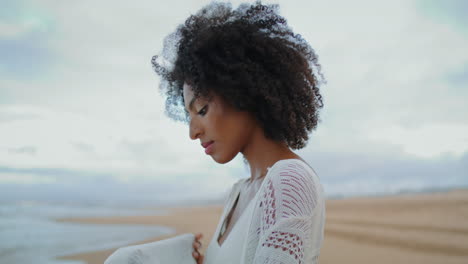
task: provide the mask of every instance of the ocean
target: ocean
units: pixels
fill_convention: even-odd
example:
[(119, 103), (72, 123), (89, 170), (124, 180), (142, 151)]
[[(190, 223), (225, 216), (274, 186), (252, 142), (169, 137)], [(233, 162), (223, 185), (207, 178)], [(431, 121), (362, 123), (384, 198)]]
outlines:
[(164, 210), (152, 210), (115, 207), (103, 204), (64, 204), (29, 201), (0, 203), (0, 263), (28, 264), (32, 263), (39, 264), (78, 264), (83, 262), (58, 260), (55, 257), (77, 253), (105, 249), (122, 246), (153, 237), (175, 233), (174, 229), (167, 227), (128, 225), (98, 225), (58, 222), (53, 219), (68, 217), (86, 217), (166, 214)]

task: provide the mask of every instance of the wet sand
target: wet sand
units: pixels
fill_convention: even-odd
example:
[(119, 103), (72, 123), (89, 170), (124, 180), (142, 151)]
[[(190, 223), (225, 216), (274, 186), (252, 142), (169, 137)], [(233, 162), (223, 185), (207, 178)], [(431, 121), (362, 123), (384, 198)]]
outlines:
[[(410, 194), (394, 196), (352, 198), (336, 200), (328, 200), (326, 206), (327, 213), (324, 244), (321, 251), (320, 263), (324, 264), (339, 263), (422, 263), (426, 264), (437, 263), (468, 263), (468, 190), (455, 190), (449, 192), (425, 194)], [(193, 233), (202, 232), (204, 236), (202, 242), (204, 246), (201, 251), (204, 252), (216, 228), (222, 209), (222, 205), (216, 206), (178, 208), (171, 209), (171, 214), (162, 216), (145, 216), (59, 219), (62, 221), (99, 224), (132, 224), (169, 226), (176, 229), (177, 233), (170, 236), (153, 238), (139, 243), (144, 243), (163, 239), (184, 233)], [(90, 252), (61, 257), (63, 259), (84, 261), (90, 264), (101, 264), (115, 249), (102, 251)]]

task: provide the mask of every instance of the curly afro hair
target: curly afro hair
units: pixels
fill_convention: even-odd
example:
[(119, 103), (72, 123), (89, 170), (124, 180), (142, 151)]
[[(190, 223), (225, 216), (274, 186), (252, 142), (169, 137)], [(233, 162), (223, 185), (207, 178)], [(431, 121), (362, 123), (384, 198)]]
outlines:
[(253, 114), (263, 129), (266, 137), (276, 141), (285, 142), (291, 149), (300, 149), (306, 146), (309, 133), (316, 128), (319, 118), (319, 111), (323, 106), (322, 97), (319, 92), (319, 82), (324, 80), (315, 52), (299, 34), (294, 34), (283, 17), (278, 14), (279, 5), (263, 5), (258, 1), (254, 4), (242, 4), (236, 9), (232, 9), (231, 4), (214, 2), (204, 7), (197, 13), (188, 17), (184, 24), (179, 25), (176, 31), (165, 38), (162, 54), (153, 56), (152, 61), (153, 68), (161, 78), (160, 91), (166, 95), (166, 115), (175, 120), (189, 122), (190, 118), (184, 106), (183, 89), (184, 82), (192, 86), (195, 97), (208, 96), (212, 91), (241, 111), (247, 111)]

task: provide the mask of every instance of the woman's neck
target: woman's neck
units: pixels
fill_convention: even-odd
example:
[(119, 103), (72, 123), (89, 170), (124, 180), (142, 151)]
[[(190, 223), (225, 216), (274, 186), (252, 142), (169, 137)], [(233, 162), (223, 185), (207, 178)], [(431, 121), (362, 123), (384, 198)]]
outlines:
[(254, 132), (250, 140), (241, 152), (249, 165), (251, 177), (250, 178), (250, 182), (254, 182), (252, 181), (263, 178), (267, 174), (267, 169), (279, 160), (288, 159), (293, 159), (295, 158), (300, 159), (300, 157), (290, 150), (286, 143), (274, 141), (265, 137), (262, 129), (258, 128)]

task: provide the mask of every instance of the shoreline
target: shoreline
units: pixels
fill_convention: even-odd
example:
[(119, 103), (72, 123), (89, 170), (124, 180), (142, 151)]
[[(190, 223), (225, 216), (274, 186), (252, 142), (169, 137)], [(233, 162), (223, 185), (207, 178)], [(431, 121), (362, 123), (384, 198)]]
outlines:
[[(152, 225), (169, 227), (175, 229), (175, 234), (159, 236), (129, 244), (127, 245), (133, 245), (157, 241), (186, 233), (203, 233), (203, 237), (201, 240), (203, 246), (200, 251), (203, 255), (209, 243), (217, 225), (218, 220), (221, 215), (223, 207), (222, 205), (209, 205), (207, 206), (179, 207), (168, 209), (168, 214), (162, 215), (126, 216), (112, 217), (60, 218), (55, 220), (58, 222), (64, 222), (88, 224), (108, 225), (106, 224)], [(114, 252), (117, 248), (79, 253), (57, 257), (58, 260), (69, 260), (82, 261), (91, 264), (98, 263), (102, 264), (107, 257)]]
[[(327, 199), (326, 206), (325, 240), (321, 250), (320, 263), (426, 263), (467, 263), (468, 257), (468, 189), (456, 189), (444, 192), (400, 194), (395, 195), (372, 197), (354, 197), (342, 199)], [(201, 253), (204, 253), (217, 226), (223, 207), (222, 205), (209, 205), (205, 206), (179, 207), (168, 209), (168, 215), (112, 217), (78, 218), (57, 219), (57, 221), (93, 224), (130, 224), (167, 226), (175, 229), (177, 233), (167, 236), (157, 237), (134, 243), (138, 244), (156, 241), (185, 233), (203, 233)], [(101, 264), (115, 249), (81, 253), (59, 257), (60, 260), (76, 260), (83, 261), (89, 264)]]

